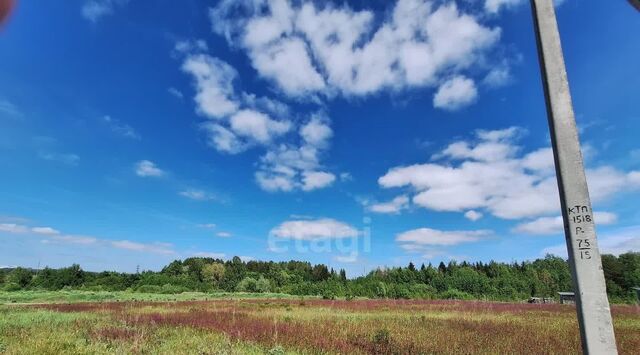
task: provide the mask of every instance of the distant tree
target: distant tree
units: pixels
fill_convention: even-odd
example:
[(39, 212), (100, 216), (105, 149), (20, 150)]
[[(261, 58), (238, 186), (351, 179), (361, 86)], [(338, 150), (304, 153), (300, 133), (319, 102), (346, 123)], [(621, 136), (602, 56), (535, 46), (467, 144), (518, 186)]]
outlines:
[(318, 264), (313, 267), (312, 272), (312, 280), (315, 281), (323, 281), (328, 279), (331, 275), (326, 265), (322, 264)]
[(416, 271), (416, 267), (415, 266), (411, 261), (408, 266), (408, 269), (413, 272), (414, 271)]
[(255, 291), (253, 292), (259, 292), (264, 293), (271, 292), (272, 289), (270, 281), (262, 276), (260, 276), (260, 277), (256, 282), (255, 287)]
[(8, 283), (12, 283), (17, 285), (21, 288), (25, 288), (28, 284), (29, 285), (32, 279), (32, 272), (26, 269), (21, 267), (17, 267), (12, 271), (8, 274), (7, 279)]
[(220, 263), (213, 263), (209, 264), (203, 265), (202, 272), (204, 280), (213, 286), (217, 287), (224, 277), (225, 273), (225, 266)]
[(251, 277), (246, 277), (240, 281), (236, 287), (236, 290), (242, 292), (258, 292), (257, 285), (257, 280)]
[(446, 273), (447, 271), (447, 266), (443, 263), (445, 262), (440, 262), (439, 266), (438, 267), (438, 271), (441, 273)]

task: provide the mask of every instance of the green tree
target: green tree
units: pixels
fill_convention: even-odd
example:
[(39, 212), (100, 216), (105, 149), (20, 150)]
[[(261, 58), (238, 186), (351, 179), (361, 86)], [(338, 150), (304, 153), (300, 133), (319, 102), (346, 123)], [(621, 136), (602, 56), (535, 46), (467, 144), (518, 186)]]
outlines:
[(209, 264), (203, 265), (202, 272), (204, 280), (213, 286), (217, 287), (224, 277), (225, 273), (225, 266), (221, 263), (213, 263)]

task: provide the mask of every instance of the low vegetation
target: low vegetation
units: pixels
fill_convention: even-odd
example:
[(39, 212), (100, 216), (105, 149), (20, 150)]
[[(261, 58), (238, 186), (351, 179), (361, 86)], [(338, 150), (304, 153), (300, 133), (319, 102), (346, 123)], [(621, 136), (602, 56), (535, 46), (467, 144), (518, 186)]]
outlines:
[[(432, 300), (352, 300), (290, 299), (223, 299), (204, 301), (156, 302), (104, 302), (0, 306), (0, 351), (8, 354), (83, 353), (258, 354), (407, 354), (432, 353), (446, 354), (491, 353), (537, 353), (571, 354), (580, 352), (579, 334), (574, 307), (566, 305), (541, 305), (468, 301)], [(640, 309), (634, 306), (616, 305), (613, 309), (614, 324), (620, 354), (634, 354), (640, 347)]]
[[(279, 262), (243, 261), (237, 257), (226, 261), (208, 258), (189, 258), (183, 261), (177, 260), (171, 263), (158, 272), (144, 271), (139, 273), (89, 272), (83, 270), (77, 265), (61, 269), (32, 270), (23, 268), (0, 269), (0, 290), (11, 291), (42, 291), (75, 290), (94, 291), (98, 301), (124, 297), (134, 293), (163, 295), (173, 295), (189, 292), (213, 293), (228, 292), (270, 293), (319, 296), (327, 299), (360, 297), (369, 298), (416, 299), (472, 299), (506, 301), (521, 301), (533, 296), (542, 297), (555, 297), (558, 291), (568, 291), (572, 289), (570, 271), (565, 260), (551, 255), (531, 262), (511, 263), (492, 262), (488, 263), (441, 263), (437, 266), (427, 265), (377, 269), (362, 277), (348, 279), (344, 270), (333, 270), (322, 264), (314, 265), (300, 261)], [(627, 253), (619, 256), (603, 255), (603, 264), (609, 297), (613, 303), (635, 303), (633, 287), (640, 285), (640, 253)], [(177, 299), (173, 296), (153, 296), (157, 299)], [(108, 292), (122, 292), (123, 296), (115, 296)]]

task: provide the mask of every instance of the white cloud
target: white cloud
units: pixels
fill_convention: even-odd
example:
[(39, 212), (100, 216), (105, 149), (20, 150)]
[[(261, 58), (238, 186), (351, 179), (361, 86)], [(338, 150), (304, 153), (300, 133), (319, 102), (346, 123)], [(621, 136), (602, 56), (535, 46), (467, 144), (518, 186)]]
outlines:
[[(518, 224), (513, 230), (513, 232), (537, 235), (543, 235), (558, 234), (562, 232), (564, 228), (563, 220), (561, 216), (557, 216), (555, 217), (541, 217), (529, 222)], [(600, 212), (596, 211), (594, 214), (594, 220), (597, 225), (609, 225), (617, 222), (617, 215), (609, 212)]]
[(492, 232), (488, 230), (460, 231), (444, 231), (428, 228), (420, 228), (398, 234), (395, 239), (405, 250), (419, 250), (424, 247), (441, 246), (450, 246), (472, 242), (476, 242), (491, 234)]
[(399, 90), (407, 88), (433, 86), (446, 75), (457, 74), (476, 65), (500, 37), (500, 29), (485, 27), (473, 16), (460, 12), (453, 1), (440, 5), (433, 1), (407, 0), (397, 1), (390, 15), (382, 21), (376, 21), (374, 13), (368, 10), (354, 11), (348, 6), (337, 7), (330, 4), (319, 6), (309, 0), (296, 5), (284, 0), (267, 1), (223, 1), (210, 12), (214, 31), (226, 37), (229, 44), (246, 50), (253, 66), (261, 76), (273, 82), (286, 94), (293, 97), (307, 97), (315, 93), (330, 97), (339, 92), (347, 96), (369, 94), (386, 89)]
[(31, 231), (38, 234), (49, 235), (59, 235), (60, 233), (59, 231), (54, 229), (50, 227), (35, 227), (31, 228)]
[(302, 190), (309, 191), (326, 187), (331, 185), (335, 180), (335, 175), (331, 173), (319, 171), (303, 171), (302, 174)]
[(207, 117), (217, 119), (232, 114), (238, 110), (238, 104), (233, 96), (234, 94), (233, 82), (237, 76), (236, 70), (226, 63), (216, 58), (203, 54), (196, 53), (188, 55), (182, 66), (182, 70), (192, 75), (195, 80), (197, 93), (194, 99), (196, 101), (199, 112)]
[(97, 238), (86, 236), (64, 235), (53, 235), (49, 240), (73, 244), (89, 245), (94, 244), (100, 242)]
[(216, 236), (224, 238), (228, 238), (232, 236), (232, 234), (228, 232), (220, 232), (216, 233)]
[(81, 11), (82, 16), (86, 19), (94, 23), (98, 21), (104, 17), (111, 14), (115, 11), (116, 7), (126, 4), (130, 0), (86, 0), (82, 6)]
[(334, 259), (336, 262), (343, 263), (355, 263), (359, 261), (359, 259), (357, 253), (352, 253), (348, 255), (339, 255), (334, 257)]
[(188, 189), (179, 192), (179, 195), (184, 197), (190, 199), (198, 201), (207, 201), (216, 200), (217, 198), (214, 194), (207, 192), (203, 190), (195, 189)]
[(206, 223), (208, 224), (198, 224), (197, 226), (201, 228), (210, 229), (214, 229), (216, 228), (216, 224), (210, 223)]
[(402, 210), (409, 208), (409, 197), (405, 195), (401, 195), (396, 197), (390, 201), (382, 203), (378, 203), (370, 205), (367, 209), (372, 212), (378, 213), (389, 214), (398, 213)]
[(184, 98), (184, 94), (179, 90), (173, 87), (169, 87), (167, 90), (168, 93), (175, 97), (179, 99), (183, 99)]
[(0, 225), (0, 232), (3, 232), (15, 234), (19, 234), (28, 233), (30, 229), (25, 226), (13, 223), (3, 223), (1, 224)]
[(165, 172), (157, 167), (156, 164), (148, 160), (142, 160), (135, 164), (135, 172), (138, 176), (143, 177), (160, 177), (166, 174)]
[(110, 241), (111, 246), (116, 248), (136, 251), (141, 252), (146, 252), (158, 254), (174, 254), (175, 252), (171, 247), (171, 245), (166, 243), (156, 243), (150, 244), (135, 242), (127, 240), (122, 240), (118, 241)]
[(510, 83), (513, 79), (511, 74), (510, 67), (506, 65), (502, 65), (491, 69), (484, 78), (482, 82), (489, 87), (495, 88), (504, 86)]
[(314, 220), (294, 220), (284, 222), (270, 231), (270, 235), (287, 239), (306, 240), (325, 239), (338, 238), (357, 237), (359, 234), (355, 228), (343, 222), (332, 219), (325, 218)]
[(107, 115), (102, 118), (102, 119), (110, 128), (113, 132), (124, 137), (138, 140), (141, 138), (134, 128), (127, 124), (123, 123), (118, 120), (111, 117)]
[(512, 8), (519, 5), (524, 3), (524, 0), (486, 0), (484, 6), (485, 10), (489, 13), (494, 14), (498, 13), (502, 8)]
[[(484, 8), (487, 13), (495, 15), (501, 11), (501, 9), (512, 9), (521, 5), (525, 4), (527, 2), (524, 0), (485, 0)], [(566, 0), (553, 0), (555, 7), (562, 5)]]
[[(378, 180), (381, 187), (388, 188), (410, 187), (413, 194), (412, 200), (414, 204), (434, 211), (446, 211), (485, 210), (495, 216), (504, 219), (515, 219), (542, 216), (557, 213), (560, 209), (556, 179), (554, 175), (552, 154), (549, 148), (544, 148), (523, 154), (520, 146), (516, 144), (522, 130), (515, 127), (503, 130), (491, 131), (477, 131), (474, 140), (455, 141), (431, 158), (435, 162), (392, 168)], [(634, 171), (626, 173), (609, 166), (602, 166), (586, 170), (592, 199), (596, 203), (624, 190), (631, 190), (640, 187), (640, 172)]]
[(249, 138), (263, 144), (269, 143), (273, 138), (281, 135), (287, 132), (291, 127), (290, 123), (286, 121), (276, 121), (271, 119), (266, 115), (256, 111), (250, 110), (242, 110), (230, 117), (230, 127), (237, 135)]
[(482, 218), (483, 216), (483, 214), (474, 210), (469, 210), (464, 214), (465, 218), (466, 218), (472, 221), (476, 221)]
[(42, 151), (38, 153), (38, 157), (44, 160), (65, 164), (66, 165), (75, 166), (79, 164), (80, 158), (78, 155), (71, 153), (66, 153), (46, 152)]
[(68, 234), (63, 233), (51, 227), (30, 227), (20, 224), (4, 223), (0, 225), (0, 233), (4, 232), (14, 234), (23, 234), (40, 237), (42, 243), (58, 243), (102, 246), (148, 253), (169, 255), (176, 254), (172, 244), (159, 242), (147, 243), (143, 243), (126, 240), (116, 240), (102, 239), (92, 236)]
[(320, 153), (329, 146), (328, 142), (333, 134), (328, 119), (319, 114), (315, 114), (299, 129), (300, 141), (299, 146), (282, 144), (269, 150), (261, 159), (260, 169), (256, 172), (255, 177), (260, 187), (267, 191), (292, 191), (298, 189), (309, 191), (330, 186), (336, 179), (334, 174), (323, 170), (320, 160)]
[(477, 90), (473, 80), (462, 76), (458, 76), (446, 81), (441, 85), (434, 96), (433, 103), (434, 107), (450, 110), (457, 110), (474, 102), (477, 97)]

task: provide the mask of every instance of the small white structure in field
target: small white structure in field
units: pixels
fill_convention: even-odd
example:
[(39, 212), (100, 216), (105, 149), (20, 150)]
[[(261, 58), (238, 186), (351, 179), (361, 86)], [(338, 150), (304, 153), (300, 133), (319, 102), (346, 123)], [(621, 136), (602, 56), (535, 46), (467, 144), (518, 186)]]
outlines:
[(560, 299), (560, 304), (575, 304), (575, 293), (573, 292), (558, 292)]

